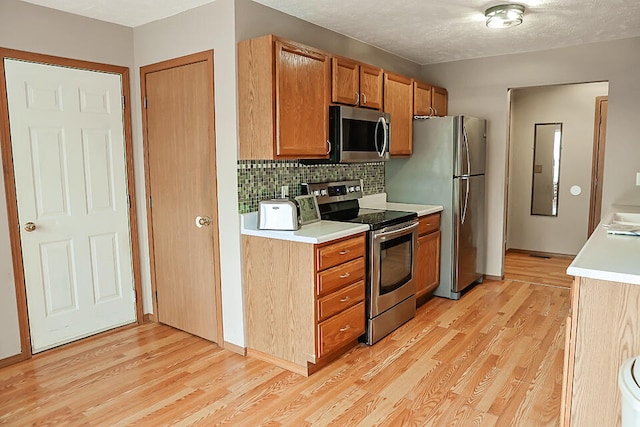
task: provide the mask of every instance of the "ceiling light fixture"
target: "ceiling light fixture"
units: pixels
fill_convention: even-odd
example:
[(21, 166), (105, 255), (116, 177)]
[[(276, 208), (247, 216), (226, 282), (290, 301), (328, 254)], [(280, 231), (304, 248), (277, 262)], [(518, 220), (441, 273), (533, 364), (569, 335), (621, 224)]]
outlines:
[(523, 20), (523, 15), (525, 10), (524, 6), (517, 4), (502, 4), (504, 5), (499, 5), (488, 8), (485, 12), (486, 22), (486, 26), (490, 28), (506, 28), (516, 26), (521, 24)]

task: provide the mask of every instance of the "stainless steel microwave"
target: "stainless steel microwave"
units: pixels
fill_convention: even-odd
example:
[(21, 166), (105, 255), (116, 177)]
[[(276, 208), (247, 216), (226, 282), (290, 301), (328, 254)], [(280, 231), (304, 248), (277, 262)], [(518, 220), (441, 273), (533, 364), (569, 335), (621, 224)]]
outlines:
[(336, 163), (370, 162), (377, 161), (385, 161), (389, 159), (390, 134), (390, 114), (378, 111), (345, 106), (329, 106), (329, 129), (330, 161)]

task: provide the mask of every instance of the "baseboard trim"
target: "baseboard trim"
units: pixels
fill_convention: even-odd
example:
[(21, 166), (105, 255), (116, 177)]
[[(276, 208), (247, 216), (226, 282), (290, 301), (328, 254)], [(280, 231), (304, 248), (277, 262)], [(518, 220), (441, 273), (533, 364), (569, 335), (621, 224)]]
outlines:
[(0, 368), (15, 364), (17, 363), (28, 359), (23, 353), (5, 358), (0, 360)]
[(506, 250), (505, 254), (513, 253), (543, 257), (561, 258), (570, 259), (575, 258), (576, 255), (556, 253), (550, 252), (536, 251), (510, 248)]
[(154, 314), (152, 313), (148, 313), (143, 315), (143, 323), (157, 323), (157, 320)]
[(504, 276), (499, 276), (486, 275), (482, 276), (487, 280), (500, 281), (504, 280)]
[(223, 346), (223, 348), (230, 351), (240, 355), (245, 356), (247, 355), (247, 351), (246, 347), (239, 346), (226, 341), (224, 341)]
[(253, 357), (266, 362), (277, 366), (290, 371), (301, 375), (307, 377), (309, 376), (309, 372), (307, 367), (298, 365), (292, 362), (288, 361), (275, 357), (254, 349), (248, 348), (247, 351), (247, 356)]

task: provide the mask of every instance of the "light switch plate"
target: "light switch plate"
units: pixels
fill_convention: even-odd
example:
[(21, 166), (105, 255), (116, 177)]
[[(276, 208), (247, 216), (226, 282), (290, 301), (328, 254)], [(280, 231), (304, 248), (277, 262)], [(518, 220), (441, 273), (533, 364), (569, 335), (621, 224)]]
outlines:
[(637, 172), (636, 175), (636, 186), (640, 186), (640, 172)]

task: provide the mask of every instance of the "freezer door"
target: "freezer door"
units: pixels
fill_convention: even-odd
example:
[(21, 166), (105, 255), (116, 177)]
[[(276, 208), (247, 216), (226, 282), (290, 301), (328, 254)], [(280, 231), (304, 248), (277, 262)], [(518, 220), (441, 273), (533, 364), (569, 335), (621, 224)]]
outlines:
[(454, 179), (455, 204), (454, 209), (454, 231), (453, 266), (454, 276), (452, 286), (453, 292), (460, 292), (474, 282), (481, 280), (483, 274), (485, 261), (484, 246), (484, 192), (485, 178), (483, 174), (478, 176), (458, 178)]
[(454, 161), (454, 176), (464, 176), (485, 174), (486, 131), (486, 121), (483, 119), (465, 116), (458, 116), (455, 123), (456, 129)]

